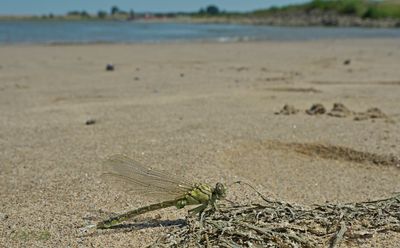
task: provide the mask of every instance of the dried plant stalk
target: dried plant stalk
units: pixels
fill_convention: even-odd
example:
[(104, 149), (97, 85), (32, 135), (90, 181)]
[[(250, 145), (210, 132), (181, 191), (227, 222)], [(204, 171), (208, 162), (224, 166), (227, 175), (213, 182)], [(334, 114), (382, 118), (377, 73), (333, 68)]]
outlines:
[(152, 247), (332, 247), (339, 247), (342, 242), (369, 238), (379, 232), (400, 232), (400, 194), (390, 198), (368, 202), (306, 206), (296, 205), (281, 201), (273, 201), (264, 197), (262, 204), (237, 205), (220, 207), (219, 211), (207, 213), (200, 222), (196, 217), (188, 217), (186, 226), (180, 228), (172, 229), (168, 234), (157, 241)]

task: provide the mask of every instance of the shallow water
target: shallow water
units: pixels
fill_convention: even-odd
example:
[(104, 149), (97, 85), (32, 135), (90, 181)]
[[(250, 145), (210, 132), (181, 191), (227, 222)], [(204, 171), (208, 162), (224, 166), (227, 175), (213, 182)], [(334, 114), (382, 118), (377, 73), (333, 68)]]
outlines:
[(173, 23), (153, 23), (126, 21), (0, 21), (0, 43), (13, 44), (19, 44), (78, 43), (137, 43), (195, 41), (213, 41), (228, 42), (246, 40), (307, 40), (341, 38), (384, 38), (382, 37), (400, 38), (400, 29), (367, 28), (319, 27), (281, 27), (246, 25), (230, 24), (195, 24)]

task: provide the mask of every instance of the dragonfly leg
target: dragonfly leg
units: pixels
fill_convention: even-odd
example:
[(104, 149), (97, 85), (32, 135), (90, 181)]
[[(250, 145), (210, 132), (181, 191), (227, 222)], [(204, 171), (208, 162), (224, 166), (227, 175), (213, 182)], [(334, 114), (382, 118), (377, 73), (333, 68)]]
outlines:
[(212, 210), (214, 211), (218, 211), (218, 207), (215, 201), (213, 201), (212, 204)]
[(206, 212), (204, 211), (200, 213), (200, 218), (199, 219), (201, 227), (205, 226), (203, 225), (204, 221), (204, 217)]
[(200, 223), (202, 226), (204, 222), (204, 217), (207, 215), (209, 215), (215, 212), (216, 208), (216, 205), (215, 207), (213, 203), (212, 206), (208, 209), (206, 208), (210, 206), (207, 203), (207, 205), (205, 205), (204, 209), (199, 213), (199, 217)]
[(190, 208), (189, 213), (194, 215), (200, 213), (200, 214), (203, 213), (206, 208), (207, 208), (208, 204), (203, 204), (193, 209), (191, 209)]

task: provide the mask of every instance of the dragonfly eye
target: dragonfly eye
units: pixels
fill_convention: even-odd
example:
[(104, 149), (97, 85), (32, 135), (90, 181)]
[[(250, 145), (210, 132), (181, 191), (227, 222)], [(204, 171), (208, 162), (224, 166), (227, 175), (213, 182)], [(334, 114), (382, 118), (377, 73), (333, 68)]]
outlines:
[(215, 187), (215, 188), (214, 192), (218, 199), (220, 199), (225, 198), (226, 194), (226, 189), (225, 185), (221, 183), (217, 183)]

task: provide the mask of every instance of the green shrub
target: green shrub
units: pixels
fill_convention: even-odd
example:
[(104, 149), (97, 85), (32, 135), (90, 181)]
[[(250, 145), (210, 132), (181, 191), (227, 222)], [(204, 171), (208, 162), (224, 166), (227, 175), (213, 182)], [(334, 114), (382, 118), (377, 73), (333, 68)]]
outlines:
[(400, 18), (400, 5), (390, 4), (375, 4), (377, 5), (373, 5), (369, 6), (368, 10), (364, 13), (363, 17), (366, 18)]
[(260, 17), (277, 13), (284, 13), (298, 11), (304, 11), (309, 12), (314, 10), (335, 12), (339, 14), (347, 15), (351, 15), (358, 16), (364, 18), (400, 18), (400, 6), (399, 2), (395, 1), (385, 1), (381, 2), (369, 0), (312, 0), (311, 2), (303, 4), (294, 5), (290, 5), (282, 7), (272, 7), (268, 9), (264, 9), (255, 11), (252, 14)]

